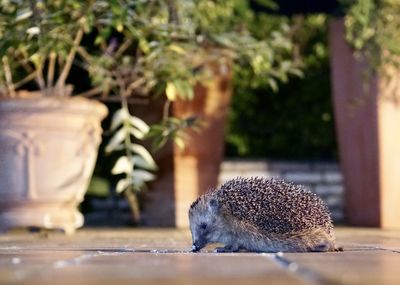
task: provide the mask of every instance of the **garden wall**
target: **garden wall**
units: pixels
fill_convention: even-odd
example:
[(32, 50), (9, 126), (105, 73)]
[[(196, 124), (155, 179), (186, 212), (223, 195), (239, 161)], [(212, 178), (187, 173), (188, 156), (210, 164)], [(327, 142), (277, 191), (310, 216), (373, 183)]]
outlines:
[(342, 176), (337, 163), (329, 162), (301, 162), (279, 161), (251, 160), (225, 160), (221, 167), (221, 172), (219, 178), (219, 184), (227, 180), (240, 176), (251, 177), (249, 176), (276, 177), (282, 178), (297, 184), (301, 184), (322, 198), (327, 204), (332, 213), (332, 217), (335, 222), (342, 222), (344, 217), (344, 200), (343, 195), (344, 189), (342, 180)]
[[(333, 221), (342, 223), (344, 214), (342, 177), (337, 163), (317, 162), (302, 162), (280, 161), (258, 160), (225, 160), (221, 167), (221, 172), (219, 178), (219, 183), (238, 176), (248, 176), (279, 177), (304, 186), (322, 198), (327, 204), (332, 213)], [(85, 213), (85, 225), (90, 226), (127, 226), (133, 224), (128, 203), (124, 197), (114, 193), (106, 198), (97, 198), (93, 197), (84, 200), (90, 210)]]

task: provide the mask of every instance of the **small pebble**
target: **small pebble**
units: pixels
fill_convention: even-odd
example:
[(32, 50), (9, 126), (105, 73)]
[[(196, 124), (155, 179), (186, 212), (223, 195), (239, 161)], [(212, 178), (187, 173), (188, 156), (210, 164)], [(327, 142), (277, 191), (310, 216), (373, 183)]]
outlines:
[(12, 264), (17, 265), (15, 264), (20, 264), (21, 263), (21, 259), (17, 257), (13, 257), (15, 258), (12, 258)]

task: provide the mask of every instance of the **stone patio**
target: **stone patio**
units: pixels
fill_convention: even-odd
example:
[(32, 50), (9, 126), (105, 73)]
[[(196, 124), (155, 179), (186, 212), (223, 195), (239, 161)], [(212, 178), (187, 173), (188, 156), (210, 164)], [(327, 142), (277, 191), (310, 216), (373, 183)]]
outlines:
[(177, 284), (352, 284), (400, 284), (400, 231), (385, 231), (372, 229), (338, 228), (336, 232), (339, 245), (344, 247), (344, 251), (336, 253), (301, 253), (279, 254), (228, 253), (222, 254), (213, 253), (211, 247), (200, 253), (189, 253), (191, 244), (189, 232), (181, 230), (151, 229), (84, 229), (71, 236), (55, 232), (26, 233), (22, 230), (0, 235), (0, 284)]

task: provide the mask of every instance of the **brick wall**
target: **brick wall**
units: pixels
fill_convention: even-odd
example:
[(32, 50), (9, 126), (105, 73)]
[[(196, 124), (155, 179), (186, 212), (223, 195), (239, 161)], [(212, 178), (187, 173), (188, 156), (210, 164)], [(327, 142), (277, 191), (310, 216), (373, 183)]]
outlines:
[[(284, 162), (280, 161), (240, 160), (227, 160), (222, 163), (219, 179), (219, 183), (240, 176), (248, 176), (279, 177), (304, 186), (321, 197), (327, 204), (331, 211), (334, 222), (339, 222), (343, 221), (343, 193), (342, 176), (336, 163), (308, 162)], [(124, 226), (131, 225), (133, 220), (130, 213), (130, 209), (126, 199), (122, 196), (113, 193), (113, 195), (102, 199), (93, 197), (85, 199), (84, 203), (90, 210), (85, 212), (85, 225), (90, 226)]]
[(272, 161), (248, 160), (227, 160), (222, 163), (219, 179), (219, 184), (227, 180), (240, 176), (250, 177), (253, 176), (259, 176), (271, 178), (274, 177), (282, 178), (297, 184), (301, 184), (322, 198), (327, 204), (332, 214), (332, 217), (335, 222), (343, 222), (343, 191), (342, 176), (337, 163), (315, 162), (294, 162)]

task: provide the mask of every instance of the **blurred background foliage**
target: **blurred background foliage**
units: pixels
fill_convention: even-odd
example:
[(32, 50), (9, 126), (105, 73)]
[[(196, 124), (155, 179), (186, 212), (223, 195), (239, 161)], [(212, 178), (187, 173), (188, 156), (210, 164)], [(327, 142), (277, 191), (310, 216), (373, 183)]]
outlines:
[[(267, 73), (257, 73), (257, 62), (249, 60), (258, 58), (249, 54), (246, 60), (245, 44), (239, 52), (244, 59), (234, 66), (233, 92), (232, 101), (226, 128), (226, 157), (235, 158), (256, 158), (298, 160), (337, 160), (337, 155), (330, 92), (329, 56), (327, 38), (328, 16), (321, 14), (291, 15), (286, 16), (271, 12), (256, 12), (249, 9), (249, 1), (227, 1), (235, 4), (236, 23), (235, 28), (240, 30), (239, 19), (251, 37), (256, 40), (269, 39), (291, 44), (291, 58), (286, 56), (293, 65), (301, 67), (302, 75), (296, 72), (280, 72), (275, 77)], [(114, 186), (119, 177), (110, 176), (110, 168), (119, 156), (114, 153), (105, 157), (103, 153), (104, 146), (101, 146), (100, 155), (92, 185), (87, 195), (106, 196), (116, 194), (107, 192), (110, 184)], [(208, 35), (221, 33), (229, 30), (233, 22), (221, 21), (221, 26), (215, 25), (224, 9), (211, 12), (209, 7), (199, 7), (205, 11), (196, 15), (206, 15), (198, 19)], [(284, 67), (284, 59), (278, 58), (284, 54), (275, 48), (268, 52), (275, 52), (272, 56)], [(276, 8), (271, 1), (262, 1), (260, 4), (274, 12)], [(211, 38), (218, 43), (221, 39), (223, 44), (229, 43), (229, 33), (225, 33), (225, 40), (220, 38)], [(111, 110), (118, 110), (118, 104), (109, 103)], [(109, 118), (103, 124), (107, 130), (111, 122)], [(232, 13), (232, 7), (228, 7), (225, 12)], [(199, 5), (211, 1), (196, 1)], [(103, 189), (102, 195), (98, 195), (98, 189)], [(277, 80), (266, 82), (268, 78)]]
[[(303, 14), (283, 15), (272, 1), (232, 0), (228, 1), (218, 0), (213, 1), (194, 0), (198, 8), (195, 21), (200, 29), (188, 29), (203, 36), (195, 38), (200, 40), (204, 49), (193, 50), (203, 56), (205, 51), (208, 56), (214, 56), (206, 50), (208, 45), (227, 47), (235, 61), (234, 70), (232, 102), (226, 126), (225, 156), (229, 158), (260, 158), (281, 160), (337, 160), (337, 155), (330, 92), (329, 54), (327, 41), (328, 31), (328, 16), (321, 14)], [(118, 194), (113, 190), (120, 177), (110, 175), (110, 169), (120, 156), (115, 152), (104, 156), (104, 142), (100, 148), (98, 162), (96, 166), (95, 175), (87, 195), (106, 198), (111, 196), (114, 204), (112, 208), (118, 208)], [(174, 73), (176, 60), (172, 58), (163, 66), (172, 68), (170, 72), (164, 72), (165, 69), (149, 69), (154, 71), (151, 77), (157, 79), (157, 83), (153, 89), (154, 93), (160, 95), (157, 90), (166, 90), (171, 81), (178, 90), (176, 80), (165, 75)], [(191, 82), (191, 67), (183, 64), (186, 68), (181, 79)], [(81, 210), (90, 213), (92, 205), (86, 198)], [(178, 41), (174, 45), (173, 53), (177, 45), (192, 54), (192, 49), (185, 49), (184, 42)], [(119, 104), (108, 103), (110, 109), (113, 113), (119, 108)], [(109, 129), (111, 117), (102, 122), (105, 129)], [(208, 6), (213, 2), (218, 3), (218, 9)], [(258, 52), (265, 60), (258, 61), (257, 56)], [(166, 94), (168, 99), (174, 100), (173, 96)], [(130, 109), (135, 110), (135, 102)], [(265, 42), (252, 45), (258, 41)], [(147, 147), (152, 143), (146, 141)]]
[(247, 68), (242, 68), (236, 72), (233, 84), (234, 95), (229, 117), (228, 128), (226, 136), (226, 157), (262, 157), (274, 159), (301, 160), (336, 160), (337, 156), (332, 108), (330, 94), (330, 77), (328, 43), (327, 16), (321, 14), (290, 16), (274, 16), (269, 14), (259, 13), (252, 25), (252, 32), (258, 37), (262, 37), (272, 29), (284, 22), (290, 27), (292, 40), (296, 45), (295, 60), (301, 61), (303, 65), (303, 77), (292, 77), (286, 82), (280, 84), (276, 91), (262, 83), (263, 77), (254, 78)]
[[(266, 84), (265, 77), (255, 74), (254, 69), (247, 61), (235, 66), (232, 102), (226, 128), (226, 157), (233, 158), (258, 158), (296, 160), (337, 160), (337, 155), (332, 107), (330, 93), (330, 73), (328, 44), (327, 40), (328, 32), (328, 16), (319, 14), (284, 16), (261, 12), (239, 17), (245, 20), (251, 34), (256, 39), (268, 38), (274, 30), (280, 31), (283, 27), (287, 27), (286, 36), (291, 37), (287, 40), (295, 44), (293, 58), (293, 62), (301, 66), (303, 73), (300, 77), (294, 74), (281, 77), (282, 82), (276, 81), (276, 87), (272, 84)], [(102, 144), (96, 171), (96, 176), (105, 177), (114, 184), (116, 179), (110, 175), (110, 168), (119, 156), (115, 154), (106, 156), (102, 153), (104, 148)], [(118, 108), (118, 104), (109, 103), (109, 108), (114, 111)], [(110, 118), (103, 122), (105, 129), (109, 128)]]

